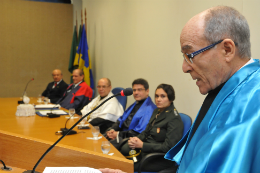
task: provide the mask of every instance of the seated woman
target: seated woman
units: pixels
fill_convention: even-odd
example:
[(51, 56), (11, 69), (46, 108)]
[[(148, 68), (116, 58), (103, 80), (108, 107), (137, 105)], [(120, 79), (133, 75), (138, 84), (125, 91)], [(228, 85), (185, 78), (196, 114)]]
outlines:
[[(143, 157), (148, 154), (156, 152), (165, 153), (177, 143), (182, 138), (183, 128), (183, 123), (180, 116), (177, 111), (173, 104), (175, 97), (174, 88), (170, 85), (164, 84), (160, 84), (157, 88), (155, 92), (155, 102), (157, 107), (154, 111), (148, 124), (145, 130), (136, 137), (131, 137), (121, 148), (120, 152), (128, 158), (132, 157), (135, 162), (135, 160), (138, 154), (138, 150), (141, 150), (141, 156)], [(150, 160), (149, 163), (145, 163), (142, 167), (142, 171), (159, 171), (166, 168), (171, 167), (174, 163), (171, 161), (167, 160), (162, 157), (158, 159)], [(134, 163), (134, 170), (137, 171), (139, 166), (139, 161)]]

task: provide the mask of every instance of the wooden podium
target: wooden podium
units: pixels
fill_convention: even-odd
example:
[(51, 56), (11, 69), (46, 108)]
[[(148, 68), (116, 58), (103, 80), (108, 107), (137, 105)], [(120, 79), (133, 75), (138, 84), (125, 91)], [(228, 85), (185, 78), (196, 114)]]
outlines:
[[(0, 98), (0, 159), (4, 161), (6, 165), (17, 168), (14, 168), (13, 172), (23, 172), (20, 170), (31, 170), (42, 155), (61, 135), (56, 135), (55, 132), (65, 127), (66, 115), (56, 118), (41, 117), (37, 115), (29, 117), (20, 117), (14, 116), (18, 105), (17, 102), (20, 98)], [(63, 139), (51, 150), (37, 167), (36, 171), (42, 172), (45, 167), (75, 167), (80, 166), (98, 168), (107, 168), (120, 169), (126, 172), (133, 173), (133, 162), (127, 159), (116, 149), (112, 145), (109, 153), (114, 153), (113, 156), (103, 154), (101, 148), (101, 142), (107, 140), (103, 137), (98, 140), (87, 139), (87, 137), (92, 137), (91, 129), (81, 130), (75, 129), (79, 133), (72, 135), (68, 135)], [(76, 118), (68, 121), (67, 128), (71, 127), (71, 126), (80, 119)], [(35, 103), (37, 99), (31, 98), (30, 103)]]

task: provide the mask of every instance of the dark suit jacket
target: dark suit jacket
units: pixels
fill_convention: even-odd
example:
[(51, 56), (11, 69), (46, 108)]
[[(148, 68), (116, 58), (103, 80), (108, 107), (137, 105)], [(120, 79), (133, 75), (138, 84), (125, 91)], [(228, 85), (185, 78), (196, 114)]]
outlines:
[[(172, 104), (162, 112), (160, 114), (156, 120), (156, 116), (160, 110), (157, 108), (155, 109), (147, 126), (145, 130), (136, 137), (143, 141), (143, 147), (141, 150), (141, 157), (143, 157), (150, 153), (165, 153), (171, 148), (177, 144), (182, 137), (183, 129), (183, 123), (180, 116), (175, 108), (173, 104)], [(157, 173), (158, 171), (169, 167), (175, 164), (171, 161), (167, 160), (162, 157), (157, 157), (150, 159), (148, 163), (145, 162), (142, 167), (142, 171), (147, 172), (155, 171), (155, 169)], [(128, 156), (131, 149), (127, 142), (122, 146), (120, 151), (123, 155)], [(134, 170), (137, 171), (139, 166), (139, 161), (134, 164)], [(142, 158), (137, 159), (139, 160)]]
[(52, 82), (48, 84), (46, 89), (45, 90), (42, 94), (42, 96), (47, 97), (52, 101), (50, 102), (55, 104), (61, 97), (62, 97), (66, 90), (68, 86), (69, 85), (62, 80), (55, 88), (52, 88), (54, 84), (54, 82)]
[[(182, 137), (183, 129), (183, 123), (180, 116), (176, 110), (173, 109), (175, 109), (173, 104), (172, 104), (162, 112), (160, 114), (156, 120), (156, 114), (158, 114), (159, 109), (157, 108), (155, 109), (149, 122), (145, 130), (137, 136), (137, 137), (143, 141), (143, 145), (142, 152), (147, 153), (160, 152), (165, 153), (176, 144), (177, 144)], [(155, 119), (154, 125), (152, 127), (152, 124)]]

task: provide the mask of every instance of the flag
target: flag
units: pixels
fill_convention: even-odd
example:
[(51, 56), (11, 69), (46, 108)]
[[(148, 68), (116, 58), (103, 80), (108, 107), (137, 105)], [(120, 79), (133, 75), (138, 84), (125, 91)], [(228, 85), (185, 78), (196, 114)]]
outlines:
[(76, 25), (74, 28), (72, 43), (71, 46), (70, 58), (69, 63), (68, 70), (72, 73), (75, 68), (73, 64), (74, 63), (74, 59), (77, 51), (77, 40)]
[(91, 64), (91, 60), (89, 54), (89, 50), (87, 42), (86, 32), (85, 29), (85, 25), (83, 25), (82, 31), (82, 35), (80, 41), (76, 55), (76, 58), (78, 55), (79, 59), (79, 66), (78, 68), (83, 70), (84, 74), (84, 80), (93, 90), (94, 88), (94, 83), (92, 71)]
[[(76, 67), (80, 66), (79, 65), (79, 54), (76, 53), (75, 56), (73, 65)], [(79, 31), (79, 35), (77, 41), (77, 45), (76, 50), (77, 52), (78, 48), (81, 38), (82, 32), (82, 28), (80, 24)]]

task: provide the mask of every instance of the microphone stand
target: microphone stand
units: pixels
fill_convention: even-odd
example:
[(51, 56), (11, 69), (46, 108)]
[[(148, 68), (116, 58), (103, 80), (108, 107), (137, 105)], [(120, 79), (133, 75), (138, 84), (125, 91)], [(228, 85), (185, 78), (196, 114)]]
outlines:
[[(60, 131), (61, 129), (62, 134), (65, 134), (69, 129), (66, 128), (67, 122), (74, 116), (70, 116), (66, 122), (65, 123), (65, 128), (61, 128)], [(77, 134), (77, 132), (73, 130), (72, 130), (66, 135)]]
[(55, 147), (57, 143), (61, 141), (67, 134), (69, 134), (72, 129), (80, 122), (90, 114), (96, 110), (106, 102), (112, 98), (117, 96), (121, 94), (119, 93), (117, 94), (116, 94), (112, 96), (107, 99), (94, 109), (87, 114), (81, 117), (83, 118), (79, 119), (79, 121), (78, 121), (67, 131), (51, 146), (47, 149), (47, 150), (41, 157), (35, 165), (32, 171), (28, 170), (23, 172), (24, 173), (38, 173), (36, 172), (35, 171), (35, 170), (41, 161), (45, 156), (46, 155)]
[[(22, 98), (22, 100), (24, 96), (29, 83), (35, 79), (33, 77), (27, 84), (23, 93)], [(18, 104), (24, 104), (23, 99), (22, 101), (18, 101)]]
[(35, 79), (33, 77), (27, 84), (23, 93), (23, 96), (21, 97), (23, 97), (25, 93), (29, 83)]

